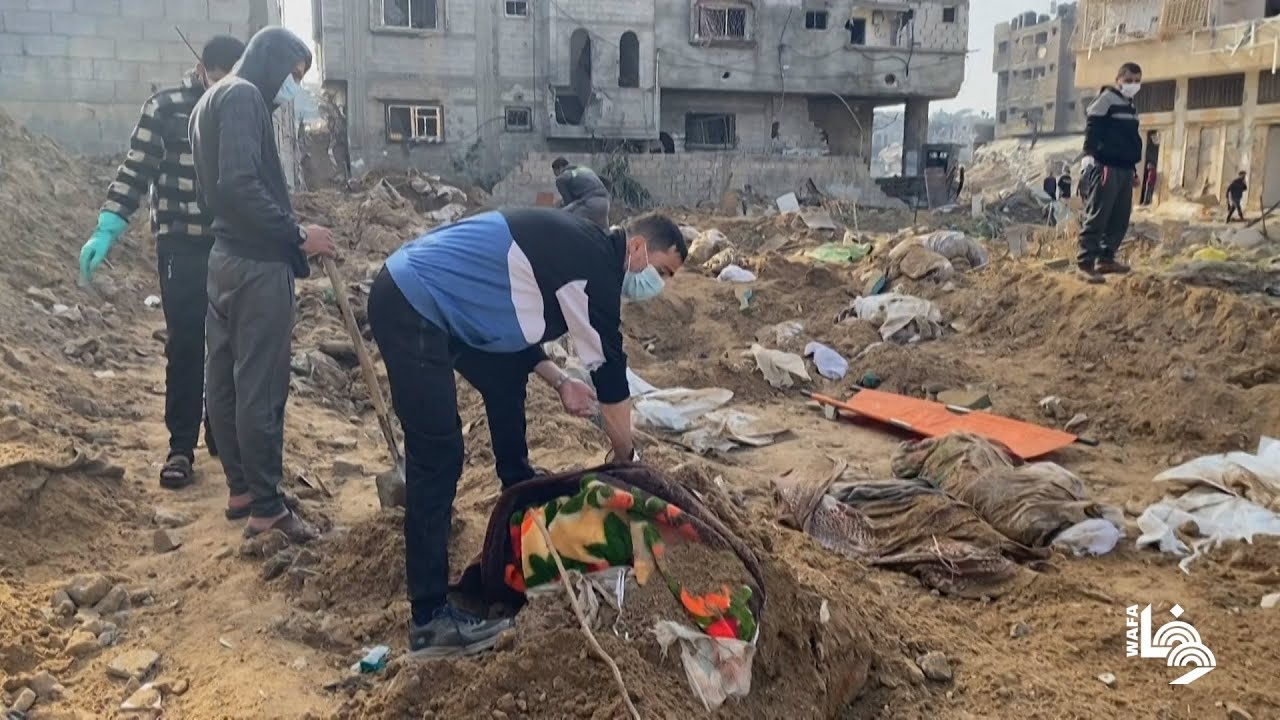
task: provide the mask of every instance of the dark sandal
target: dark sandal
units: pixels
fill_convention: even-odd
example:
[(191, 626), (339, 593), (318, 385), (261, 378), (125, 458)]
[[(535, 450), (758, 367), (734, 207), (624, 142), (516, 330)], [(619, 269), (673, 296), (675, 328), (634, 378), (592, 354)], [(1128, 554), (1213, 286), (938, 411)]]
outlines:
[[(227, 520), (239, 520), (248, 518), (251, 514), (251, 504), (247, 504), (238, 508), (227, 507), (224, 514)], [(283, 501), (286, 508), (292, 513), (300, 512), (301, 507), (301, 503), (299, 498), (295, 495), (286, 491), (283, 495)]]
[(191, 460), (183, 454), (177, 453), (169, 457), (160, 472), (160, 484), (162, 488), (173, 490), (183, 489), (190, 486), (193, 481), (193, 470)]
[(246, 525), (242, 535), (247, 539), (251, 539), (260, 535), (278, 530), (284, 533), (291, 544), (305, 544), (320, 537), (319, 531), (296, 515), (293, 511), (289, 511), (286, 515), (277, 520), (270, 527), (260, 530), (255, 530)]

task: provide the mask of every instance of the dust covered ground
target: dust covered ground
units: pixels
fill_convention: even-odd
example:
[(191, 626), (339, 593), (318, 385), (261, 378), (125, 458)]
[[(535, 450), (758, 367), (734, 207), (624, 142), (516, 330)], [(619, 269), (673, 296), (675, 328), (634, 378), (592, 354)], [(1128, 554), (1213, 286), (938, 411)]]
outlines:
[[(1135, 511), (1158, 497), (1152, 475), (1198, 454), (1255, 448), (1259, 435), (1280, 433), (1280, 310), (1266, 297), (1173, 282), (1151, 254), (1134, 250), (1135, 275), (1094, 288), (1042, 263), (1070, 248), (1048, 241), (1035, 258), (1009, 259), (943, 281), (902, 281), (897, 288), (934, 300), (953, 329), (942, 339), (910, 345), (880, 344), (875, 327), (834, 322), (863, 286), (865, 266), (819, 265), (796, 254), (842, 233), (807, 230), (793, 218), (720, 218), (679, 211), (683, 224), (721, 229), (759, 278), (745, 313), (733, 287), (696, 270), (680, 275), (657, 301), (629, 308), (624, 323), (633, 368), (656, 386), (721, 387), (735, 391), (733, 406), (786, 426), (792, 432), (772, 446), (701, 458), (662, 441), (644, 448), (646, 461), (698, 492), (761, 558), (769, 596), (750, 698), (712, 714), (728, 718), (1151, 718), (1280, 717), (1280, 610), (1259, 608), (1261, 596), (1280, 590), (1280, 541), (1221, 547), (1182, 574), (1173, 558), (1133, 548), (1134, 533), (1107, 557), (1079, 560), (1056, 556), (1029, 586), (996, 599), (960, 600), (929, 593), (911, 576), (864, 567), (777, 523), (773, 478), (829, 476), (835, 457), (870, 475), (889, 477), (891, 453), (904, 437), (873, 426), (828, 421), (795, 392), (768, 386), (746, 352), (764, 328), (791, 320), (851, 361), (847, 381), (818, 381), (812, 389), (839, 396), (867, 372), (880, 376), (884, 389), (922, 397), (929, 388), (981, 390), (1002, 414), (1047, 424), (1039, 400), (1055, 394), (1070, 414), (1084, 413), (1100, 447), (1072, 446), (1051, 458), (1081, 476), (1096, 499)], [(90, 289), (76, 287), (74, 265), (110, 168), (85, 164), (0, 118), (0, 201), (14, 213), (0, 228), (0, 361), (0, 700), (7, 709), (30, 688), (38, 697), (27, 718), (113, 718), (142, 681), (154, 681), (163, 716), (201, 718), (615, 718), (625, 715), (604, 665), (595, 659), (562, 600), (552, 597), (529, 605), (493, 654), (451, 662), (394, 661), (384, 672), (352, 679), (348, 670), (366, 646), (384, 643), (403, 654), (406, 611), (400, 515), (379, 509), (371, 478), (388, 464), (363, 384), (351, 362), (329, 282), (318, 276), (300, 283), (294, 383), (285, 433), (288, 483), (327, 537), (307, 549), (242, 547), (239, 526), (222, 518), (226, 490), (217, 461), (199, 452), (194, 487), (166, 493), (156, 483), (164, 453), (162, 317), (144, 301), (156, 292), (152, 243), (139, 220)], [(357, 193), (302, 195), (297, 206), (306, 219), (334, 226), (358, 316), (369, 280), (389, 251), (432, 224), (404, 182), (395, 195), (370, 183)], [(689, 689), (676, 653), (664, 658), (644, 626), (668, 598), (639, 595), (622, 632), (598, 631), (646, 719), (706, 716)], [(1160, 618), (1177, 602), (1216, 655), (1218, 668), (1191, 686), (1177, 687), (1163, 662), (1125, 658), (1125, 607), (1150, 603)], [(456, 571), (476, 556), (498, 488), (480, 398), (464, 383), (459, 387), (468, 458), (458, 494), (450, 558)], [(598, 464), (608, 447), (599, 430), (564, 415), (550, 390), (531, 384), (529, 437), (535, 464), (557, 469)], [(864, 213), (859, 229), (877, 242), (911, 222), (910, 213)], [(109, 666), (147, 649), (157, 656), (136, 681)], [(927, 679), (916, 661), (929, 652), (943, 655), (952, 679)], [(952, 226), (955, 218), (920, 215), (926, 228)], [(181, 547), (157, 552), (158, 529)], [(70, 608), (58, 593), (72, 585)]]

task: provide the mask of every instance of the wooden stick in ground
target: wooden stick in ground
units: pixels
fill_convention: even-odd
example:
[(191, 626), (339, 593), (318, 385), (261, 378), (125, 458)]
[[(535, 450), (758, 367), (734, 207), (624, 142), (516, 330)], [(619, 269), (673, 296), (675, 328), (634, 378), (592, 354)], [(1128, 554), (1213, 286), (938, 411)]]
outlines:
[(641, 716), (632, 702), (618, 666), (611, 656), (601, 646), (590, 628), (575, 591), (573, 589), (561, 557), (554, 545), (543, 518), (536, 517), (535, 522), (548, 548), (557, 567), (562, 584), (570, 600), (572, 608), (581, 628), (594, 652), (608, 665), (630, 716), (636, 720), (641, 720)]
[(347, 287), (332, 258), (323, 256), (322, 260), (325, 271), (331, 283), (344, 325), (349, 335), (361, 369), (383, 435), (396, 468), (402, 468), (404, 463), (395, 439), (388, 409), (379, 384), (373, 362), (367, 351), (347, 295)]

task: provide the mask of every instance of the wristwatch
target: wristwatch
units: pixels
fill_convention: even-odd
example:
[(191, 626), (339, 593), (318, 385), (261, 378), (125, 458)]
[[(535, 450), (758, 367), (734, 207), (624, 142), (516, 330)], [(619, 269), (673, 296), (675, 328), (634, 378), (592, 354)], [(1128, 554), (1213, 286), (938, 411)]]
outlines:
[(306, 243), (307, 239), (307, 233), (305, 227), (298, 225), (298, 233), (299, 237), (298, 244), (300, 246)]

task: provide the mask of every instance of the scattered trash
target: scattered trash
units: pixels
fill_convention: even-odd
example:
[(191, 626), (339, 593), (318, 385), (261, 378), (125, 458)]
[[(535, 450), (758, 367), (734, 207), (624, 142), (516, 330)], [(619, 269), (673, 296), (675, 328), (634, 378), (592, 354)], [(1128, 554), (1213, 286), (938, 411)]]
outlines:
[(1109, 688), (1115, 688), (1117, 683), (1117, 679), (1114, 673), (1106, 673), (1098, 674), (1097, 679)]
[(792, 387), (796, 378), (807, 381), (811, 380), (802, 357), (798, 355), (765, 348), (755, 343), (750, 351), (757, 363), (757, 367), (772, 386), (779, 389)]
[(1098, 518), (1090, 518), (1065, 529), (1055, 537), (1051, 544), (1053, 548), (1069, 552), (1076, 557), (1109, 555), (1123, 537), (1123, 532), (1114, 523)]
[(161, 297), (154, 295), (149, 295), (144, 300), (144, 305), (149, 308), (154, 309), (160, 307), (161, 303)]
[(860, 245), (861, 244), (847, 245), (840, 243), (826, 243), (806, 252), (805, 256), (820, 262), (834, 264), (849, 264), (858, 262), (871, 253), (872, 246), (868, 244)]
[(1065, 420), (1068, 416), (1068, 412), (1060, 398), (1056, 396), (1047, 396), (1039, 401), (1038, 406), (1043, 414), (1048, 417), (1057, 420)]
[(1088, 426), (1090, 419), (1088, 415), (1084, 413), (1076, 413), (1064, 426), (1064, 431), (1070, 433), (1074, 433), (1078, 431), (1083, 430)]
[(1193, 260), (1205, 262), (1225, 262), (1231, 257), (1224, 251), (1219, 248), (1213, 247), (1206, 247), (1195, 252), (1192, 256)]
[(379, 645), (367, 651), (356, 666), (359, 672), (367, 674), (378, 672), (385, 668), (390, 655), (390, 648), (384, 645)]
[(800, 205), (797, 197), (794, 192), (790, 192), (781, 196), (776, 199), (776, 205), (780, 213), (785, 214), (794, 213), (800, 211)]
[(757, 276), (753, 273), (735, 264), (731, 264), (722, 269), (716, 279), (721, 282), (744, 283), (749, 283), (757, 280)]
[(734, 392), (721, 388), (711, 388), (695, 389), (682, 388), (656, 389), (637, 395), (633, 406), (638, 425), (660, 430), (675, 432), (684, 432), (692, 428), (706, 414), (723, 406), (732, 400)]
[(1272, 609), (1280, 606), (1280, 593), (1272, 593), (1263, 597), (1260, 603), (1260, 607), (1264, 609)]
[(821, 208), (803, 209), (799, 213), (802, 220), (809, 229), (820, 230), (837, 230), (841, 228), (835, 222), (831, 214), (826, 210)]
[(740, 287), (735, 290), (735, 295), (739, 302), (739, 311), (745, 313), (750, 310), (750, 304), (754, 297), (754, 292), (752, 288), (746, 287)]
[(806, 345), (804, 352), (805, 357), (812, 357), (820, 375), (832, 380), (839, 380), (844, 378), (848, 371), (848, 362), (839, 353), (825, 345), (817, 342), (811, 342)]
[(679, 440), (680, 444), (700, 454), (705, 454), (712, 451), (729, 452), (741, 446), (754, 447), (763, 447), (776, 442), (777, 438), (789, 431), (785, 426), (769, 423), (747, 413), (729, 409), (708, 412), (702, 419), (701, 426), (682, 435)]
[(755, 336), (757, 341), (761, 343), (771, 343), (781, 346), (785, 345), (790, 341), (799, 337), (804, 331), (804, 324), (798, 321), (786, 321), (766, 327), (757, 332)]
[(861, 386), (868, 389), (874, 389), (879, 387), (882, 382), (882, 378), (877, 374), (870, 372), (866, 372), (862, 377), (860, 383)]

